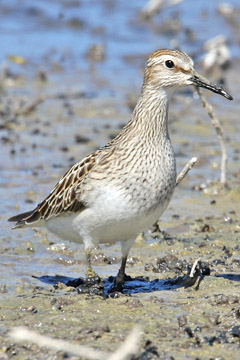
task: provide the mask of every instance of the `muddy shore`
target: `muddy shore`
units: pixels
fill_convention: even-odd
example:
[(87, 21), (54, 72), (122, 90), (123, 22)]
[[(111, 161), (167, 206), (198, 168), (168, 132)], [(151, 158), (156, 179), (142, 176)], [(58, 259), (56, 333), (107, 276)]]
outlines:
[[(234, 16), (235, 23), (224, 20), (226, 36), (230, 39), (231, 62), (228, 67), (209, 74), (203, 69), (201, 56), (195, 50), (201, 46), (191, 45), (186, 37), (186, 9), (179, 7), (179, 26), (177, 30), (170, 27), (174, 12), (166, 10), (165, 16), (170, 22), (159, 30), (163, 14), (147, 22), (136, 15), (140, 9), (129, 9), (126, 34), (120, 20), (121, 35), (120, 40), (110, 33), (109, 27), (98, 28), (101, 24), (84, 21), (86, 6), (75, 1), (75, 5), (66, 5), (66, 13), (60, 30), (74, 42), (75, 37), (86, 34), (86, 43), (75, 52), (71, 46), (60, 51), (61, 46), (47, 47), (41, 55), (39, 49), (32, 53), (23, 46), (6, 48), (6, 55), (2, 60), (0, 93), (0, 116), (1, 163), (0, 191), (2, 207), (0, 218), (1, 229), (0, 256), (0, 359), (63, 359), (68, 356), (29, 344), (17, 345), (7, 335), (13, 326), (23, 325), (45, 335), (95, 347), (104, 351), (114, 351), (123, 341), (137, 322), (143, 328), (139, 353), (135, 359), (191, 360), (204, 359), (239, 360), (240, 322), (240, 202), (239, 135), (240, 131), (239, 112), (239, 62), (237, 29), (239, 24)], [(230, 102), (213, 94), (206, 94), (223, 126), (228, 154), (227, 188), (219, 187), (221, 153), (218, 141), (207, 114), (196, 95), (185, 89), (175, 95), (170, 104), (169, 130), (174, 147), (179, 171), (192, 156), (198, 156), (198, 162), (177, 188), (171, 203), (156, 227), (138, 236), (128, 259), (127, 272), (135, 281), (126, 283), (123, 292), (114, 298), (86, 293), (80, 293), (72, 287), (64, 285), (68, 280), (84, 276), (85, 262), (83, 248), (76, 244), (60, 241), (51, 234), (38, 230), (12, 230), (7, 218), (15, 213), (29, 210), (46, 196), (58, 180), (72, 164), (111, 140), (128, 120), (140, 90), (144, 62), (148, 53), (155, 49), (160, 32), (165, 46), (171, 47), (171, 38), (177, 39), (180, 46), (194, 57), (198, 71), (218, 81), (223, 80), (225, 86), (234, 97), (234, 101)], [(120, 247), (116, 244), (96, 249), (92, 257), (94, 268), (108, 287), (108, 277), (116, 275), (120, 262)], [(23, 1), (22, 19), (35, 17), (36, 28), (49, 30), (49, 40), (53, 31), (60, 31), (59, 21), (52, 22), (52, 14), (45, 1), (42, 11), (30, 7)], [(170, 281), (186, 274), (190, 265), (199, 258), (208, 265), (210, 272), (202, 281), (198, 290), (193, 286), (188, 288)], [(148, 46), (130, 50), (132, 39), (136, 39), (139, 30), (149, 39)], [(209, 25), (213, 9), (197, 18), (194, 32), (204, 29), (203, 18)], [(104, 5), (103, 18), (112, 13), (116, 20), (118, 10), (123, 18), (121, 6), (116, 3), (113, 8)], [(216, 29), (220, 33), (222, 15), (215, 9)], [(15, 12), (3, 2), (2, 8), (13, 21)], [(114, 43), (117, 39), (122, 46), (114, 52)], [(201, 45), (207, 38), (201, 36), (196, 39)], [(72, 16), (78, 8), (82, 10), (77, 17)], [(93, 47), (93, 39), (103, 47)], [(101, 6), (96, 5), (96, 11), (101, 13)], [(39, 39), (36, 32), (31, 35), (34, 39)], [(59, 282), (63, 284), (57, 287), (52, 285)], [(128, 46), (122, 47), (128, 40)]]

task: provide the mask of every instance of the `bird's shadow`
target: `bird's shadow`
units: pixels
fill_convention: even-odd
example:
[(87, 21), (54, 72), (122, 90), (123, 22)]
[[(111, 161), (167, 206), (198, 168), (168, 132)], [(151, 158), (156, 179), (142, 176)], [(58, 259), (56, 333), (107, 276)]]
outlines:
[[(147, 277), (138, 277), (134, 278), (130, 278), (122, 284), (121, 292), (125, 294), (146, 293), (150, 293), (155, 291), (172, 290), (177, 288), (184, 287), (184, 283), (181, 278), (165, 279), (164, 280), (160, 279), (149, 280)], [(77, 289), (81, 289), (86, 284), (86, 280), (82, 278), (73, 278), (59, 275), (53, 276), (46, 275), (38, 277), (32, 276), (42, 282), (51, 285), (53, 285), (57, 290), (58, 286), (57, 284), (61, 283), (67, 286), (71, 286)], [(102, 284), (103, 284), (102, 293), (106, 295), (111, 294), (114, 290), (114, 282), (113, 277), (103, 279)], [(93, 285), (88, 286), (88, 287), (90, 293), (93, 289), (100, 288), (95, 284), (91, 284)], [(79, 291), (85, 293), (89, 291), (84, 291), (83, 291)]]
[[(173, 290), (179, 288), (186, 288), (195, 286), (196, 291), (198, 289), (200, 284), (204, 277), (210, 275), (210, 269), (203, 263), (199, 262), (196, 267), (196, 264), (189, 268), (186, 274), (184, 275), (166, 279), (157, 279), (151, 280), (147, 277), (138, 277), (132, 278), (127, 276), (126, 280), (120, 289), (115, 289), (115, 279), (113, 276), (103, 279), (98, 278), (94, 279), (76, 278), (58, 275), (52, 276), (46, 275), (38, 277), (34, 276), (33, 277), (42, 282), (54, 286), (55, 290), (61, 288), (60, 284), (73, 287), (80, 293), (87, 293), (104, 296), (104, 297), (113, 295), (117, 292), (121, 292), (129, 295), (139, 293), (151, 293), (156, 291)], [(233, 281), (240, 281), (240, 274), (229, 273), (229, 274), (223, 273), (225, 274), (218, 274), (213, 276), (220, 277)]]
[(132, 278), (127, 276), (126, 280), (120, 289), (115, 287), (115, 277), (110, 277), (103, 280), (99, 278), (95, 281), (82, 278), (73, 278), (59, 275), (53, 276), (46, 275), (38, 277), (32, 276), (40, 281), (54, 286), (55, 289), (60, 289), (59, 284), (62, 284), (73, 287), (80, 293), (87, 293), (105, 296), (109, 296), (118, 292), (129, 295), (139, 293), (151, 293), (156, 291), (171, 290), (183, 287), (185, 288), (195, 286), (197, 290), (205, 275), (210, 275), (210, 273), (208, 272), (199, 265), (192, 272), (192, 268), (184, 275), (166, 279), (157, 279), (151, 280), (147, 277), (138, 277)]
[(222, 274), (218, 274), (214, 276), (217, 277), (218, 277), (226, 279), (232, 281), (240, 281), (240, 274), (229, 273), (226, 273)]

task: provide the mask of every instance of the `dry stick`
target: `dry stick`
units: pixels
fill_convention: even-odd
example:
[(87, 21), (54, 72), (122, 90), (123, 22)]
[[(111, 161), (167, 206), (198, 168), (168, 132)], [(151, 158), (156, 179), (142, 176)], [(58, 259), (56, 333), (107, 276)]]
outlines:
[(128, 359), (129, 355), (135, 355), (138, 353), (139, 347), (139, 342), (141, 334), (141, 330), (140, 326), (135, 326), (124, 342), (108, 359), (109, 360), (123, 360)]
[(185, 166), (178, 175), (176, 181), (176, 186), (178, 185), (192, 168), (195, 164), (197, 161), (197, 157), (192, 157), (187, 163)]
[(140, 332), (141, 330), (139, 326), (134, 327), (130, 334), (128, 336), (123, 344), (112, 354), (104, 352), (82, 345), (76, 345), (64, 340), (51, 338), (52, 337), (45, 336), (30, 330), (28, 328), (19, 326), (14, 328), (10, 331), (9, 336), (14, 340), (19, 343), (26, 342), (34, 343), (40, 347), (47, 347), (52, 350), (61, 351), (77, 356), (92, 360), (124, 360), (128, 359), (130, 355), (136, 354), (140, 337)]
[(222, 155), (221, 164), (221, 171), (220, 180), (221, 184), (226, 185), (226, 171), (227, 157), (226, 148), (223, 135), (223, 130), (220, 123), (218, 119), (215, 115), (212, 107), (207, 101), (203, 94), (200, 88), (196, 87), (196, 89), (198, 93), (201, 100), (203, 106), (207, 111), (211, 120), (211, 122), (213, 125), (216, 131), (219, 141), (221, 148)]
[[(177, 175), (176, 182), (176, 186), (179, 185), (179, 184), (187, 174), (193, 167), (197, 161), (197, 157), (192, 157), (186, 164), (179, 174)], [(159, 229), (158, 223), (158, 219), (153, 225), (153, 228)]]
[(163, 0), (149, 0), (142, 10), (141, 12), (144, 16), (149, 17), (151, 17), (155, 15), (160, 12), (163, 8), (170, 7), (178, 4), (185, 0), (167, 0), (169, 1)]
[(194, 263), (191, 269), (191, 271), (189, 275), (189, 277), (192, 277), (190, 278), (194, 277), (195, 270), (197, 265), (201, 259), (202, 258), (198, 258)]
[(46, 336), (42, 335), (36, 332), (32, 331), (25, 327), (19, 326), (21, 327), (16, 327), (12, 329), (9, 335), (17, 342), (21, 343), (26, 342), (34, 343), (40, 347), (46, 347), (56, 351), (61, 351), (66, 352), (70, 354), (83, 357), (87, 359), (94, 360), (106, 360), (110, 354), (104, 353), (86, 346), (72, 344), (72, 343), (60, 339), (56, 339)]
[(26, 104), (26, 105), (16, 111), (16, 115), (25, 115), (29, 113), (34, 110), (35, 110), (36, 107), (45, 100), (45, 96), (43, 95), (42, 95)]

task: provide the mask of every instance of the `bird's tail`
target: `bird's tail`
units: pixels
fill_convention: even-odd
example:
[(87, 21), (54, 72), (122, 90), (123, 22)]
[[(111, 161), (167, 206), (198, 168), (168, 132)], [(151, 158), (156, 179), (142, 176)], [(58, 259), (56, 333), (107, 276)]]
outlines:
[(31, 225), (36, 222), (40, 219), (40, 213), (38, 207), (33, 210), (16, 215), (8, 219), (9, 222), (16, 222), (16, 223), (12, 229), (24, 227), (30, 225)]

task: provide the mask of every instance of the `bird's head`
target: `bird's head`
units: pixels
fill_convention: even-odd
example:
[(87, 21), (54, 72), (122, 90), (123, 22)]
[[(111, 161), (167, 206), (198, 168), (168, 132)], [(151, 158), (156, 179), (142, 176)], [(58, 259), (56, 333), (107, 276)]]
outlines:
[(182, 86), (192, 85), (204, 88), (221, 95), (230, 100), (234, 99), (221, 87), (213, 84), (195, 71), (193, 61), (188, 55), (181, 51), (177, 50), (169, 50), (163, 49), (153, 52), (149, 57), (145, 70), (143, 89), (147, 87), (154, 89), (163, 89), (170, 93), (175, 89)]

